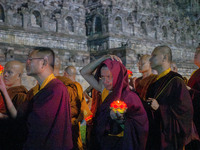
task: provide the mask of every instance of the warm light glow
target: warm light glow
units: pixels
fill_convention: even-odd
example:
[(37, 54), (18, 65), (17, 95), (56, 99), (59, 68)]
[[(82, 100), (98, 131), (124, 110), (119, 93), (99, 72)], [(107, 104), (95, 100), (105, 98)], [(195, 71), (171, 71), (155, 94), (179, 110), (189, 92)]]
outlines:
[(133, 75), (132, 71), (128, 70), (127, 69), (128, 77), (129, 78), (131, 78)]
[(2, 74), (4, 69), (4, 68), (1, 64), (0, 66), (0, 74)]
[(113, 101), (110, 105), (110, 109), (111, 109), (116, 113), (117, 112), (121, 113), (125, 113), (127, 109), (127, 105), (124, 101), (116, 100), (118, 101)]
[(87, 117), (85, 119), (86, 122), (92, 119), (93, 115), (91, 115)]

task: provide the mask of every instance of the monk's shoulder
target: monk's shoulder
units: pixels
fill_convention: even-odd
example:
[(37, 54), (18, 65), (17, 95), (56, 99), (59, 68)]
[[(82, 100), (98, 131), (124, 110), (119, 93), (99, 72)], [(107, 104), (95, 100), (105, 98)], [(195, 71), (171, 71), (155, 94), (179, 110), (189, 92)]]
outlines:
[(135, 92), (131, 91), (127, 91), (124, 93), (122, 94), (126, 96), (124, 96), (124, 101), (127, 103), (133, 104), (136, 103), (141, 103), (141, 101), (139, 97)]
[[(50, 90), (57, 91), (62, 89), (66, 89), (66, 87), (64, 83), (58, 79), (53, 79), (52, 82), (50, 82), (47, 88)], [(55, 89), (55, 87), (56, 87), (56, 88)]]

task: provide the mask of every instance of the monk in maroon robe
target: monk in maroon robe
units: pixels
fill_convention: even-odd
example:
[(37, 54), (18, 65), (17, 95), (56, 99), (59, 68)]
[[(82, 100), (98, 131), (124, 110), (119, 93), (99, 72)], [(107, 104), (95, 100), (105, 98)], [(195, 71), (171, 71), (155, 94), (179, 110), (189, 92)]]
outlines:
[(177, 73), (171, 71), (170, 67), (170, 63), (172, 59), (171, 50), (168, 46), (160, 46), (156, 47), (152, 53), (152, 57), (150, 60), (152, 69), (158, 70), (158, 75), (157, 80), (149, 86), (147, 93), (147, 98), (148, 106), (146, 106), (147, 112), (149, 119), (149, 135), (147, 145), (147, 150), (183, 150), (184, 146), (191, 140), (193, 116), (193, 109), (190, 95), (187, 89), (183, 80), (182, 76)]
[[(67, 89), (63, 83), (57, 79), (55, 77), (53, 73), (55, 56), (53, 51), (48, 48), (39, 48), (34, 49), (30, 54), (27, 60), (26, 65), (27, 75), (32, 76), (36, 78), (38, 82), (38, 86), (29, 91), (28, 96), (30, 100), (24, 103), (20, 109), (16, 110), (14, 106), (9, 97), (8, 96), (6, 100), (7, 108), (13, 118), (15, 118), (23, 116), (27, 116), (28, 132), (27, 140), (24, 145), (24, 150), (71, 150), (73, 146), (72, 141), (70, 108), (69, 99), (69, 95)], [(4, 84), (1, 79), (0, 89), (6, 94)]]
[[(198, 135), (200, 136), (200, 45), (196, 48), (196, 52), (194, 58), (194, 64), (199, 67), (196, 71), (194, 71), (189, 80), (187, 86), (188, 84), (188, 87), (192, 100), (194, 111), (193, 119), (197, 129)], [(194, 150), (200, 150), (200, 141), (197, 140), (192, 142), (188, 145), (187, 145), (186, 149), (189, 150), (193, 149)]]
[[(100, 89), (89, 81), (99, 82), (99, 78), (101, 77), (102, 83), (105, 87), (102, 93), (103, 94), (105, 89), (109, 91), (108, 95), (104, 98), (103, 102), (97, 102), (96, 104), (101, 106), (95, 108), (97, 108), (95, 116), (93, 119), (93, 130), (92, 130), (89, 149), (94, 150), (144, 150), (146, 145), (146, 141), (148, 132), (148, 122), (147, 118), (146, 113), (140, 100), (136, 93), (130, 91), (128, 81), (128, 77), (127, 70), (122, 63), (115, 60), (107, 59), (110, 57), (103, 56), (103, 57), (90, 64), (82, 69), (81, 73), (86, 80), (95, 88), (100, 91)], [(125, 102), (128, 107), (126, 113), (121, 116), (118, 114), (114, 114), (110, 109), (110, 104), (115, 100), (120, 100)], [(98, 65), (98, 69), (96, 73), (97, 78), (89, 79), (87, 75), (87, 71), (90, 70), (91, 72), (95, 70)], [(111, 76), (107, 74), (107, 75), (103, 73), (103, 68), (108, 71), (111, 72)]]
[(189, 89), (192, 99), (192, 101), (194, 109), (194, 115), (193, 119), (197, 129), (199, 136), (200, 134), (200, 69), (198, 69), (191, 77), (188, 82), (188, 86), (190, 87), (190, 91)]
[(199, 47), (196, 48), (196, 54), (195, 52), (194, 62), (199, 68), (199, 69), (196, 70), (192, 75), (188, 82), (188, 86), (190, 87), (189, 89), (192, 99), (194, 110), (194, 122), (196, 126), (198, 133), (200, 136), (200, 44)]
[(65, 149), (67, 150), (72, 148), (72, 138), (70, 116), (70, 112), (65, 110), (70, 110), (69, 97), (69, 95), (64, 84), (60, 81), (57, 79), (53, 79), (41, 90), (31, 99), (29, 104), (28, 111), (29, 111), (28, 116), (28, 129), (29, 133), (28, 138), (24, 146), (24, 149), (31, 149), (35, 150), (35, 149), (60, 150)]

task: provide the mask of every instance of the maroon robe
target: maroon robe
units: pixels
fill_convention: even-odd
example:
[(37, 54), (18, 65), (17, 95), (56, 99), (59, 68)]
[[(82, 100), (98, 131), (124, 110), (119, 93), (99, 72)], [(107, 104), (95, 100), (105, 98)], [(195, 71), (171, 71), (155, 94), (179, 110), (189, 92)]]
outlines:
[(155, 111), (151, 110), (150, 106), (146, 106), (149, 119), (149, 135), (147, 145), (147, 150), (183, 150), (183, 146), (189, 142), (192, 132), (193, 107), (190, 95), (181, 76), (181, 75), (171, 71), (166, 75), (150, 85), (148, 89), (146, 98), (150, 97), (151, 98), (155, 98), (159, 104), (159, 108)]
[(68, 150), (72, 149), (73, 144), (72, 143), (72, 138), (70, 110), (69, 97), (68, 92), (65, 86), (62, 82), (57, 79), (53, 79), (31, 99), (29, 104), (28, 111), (29, 111), (28, 118), (28, 130), (29, 132), (27, 140), (24, 146), (24, 150)]
[(188, 82), (188, 86), (191, 88), (190, 92), (192, 99), (194, 110), (194, 115), (193, 119), (197, 129), (199, 135), (200, 137), (200, 69), (198, 69), (191, 77)]
[[(101, 105), (97, 108), (95, 116), (93, 119), (93, 128), (90, 139), (90, 145), (89, 149), (92, 150), (143, 150), (145, 149), (148, 132), (148, 121), (146, 113), (140, 99), (135, 92), (130, 91), (128, 83), (128, 78), (127, 69), (122, 64), (117, 61), (113, 61), (108, 59), (102, 63), (99, 67), (96, 74), (97, 79), (100, 75), (100, 71), (103, 64), (107, 66), (111, 72), (113, 76), (113, 89), (111, 93), (107, 96), (103, 103), (99, 102), (96, 102), (97, 105)], [(110, 104), (116, 100), (122, 100), (127, 104), (128, 108), (126, 114), (125, 112), (125, 117), (124, 124), (119, 124), (114, 120), (111, 119), (110, 114)], [(122, 132), (124, 131), (124, 136), (122, 137), (115, 136), (111, 136), (108, 134), (116, 135)], [(123, 129), (121, 126), (124, 126), (124, 130)]]

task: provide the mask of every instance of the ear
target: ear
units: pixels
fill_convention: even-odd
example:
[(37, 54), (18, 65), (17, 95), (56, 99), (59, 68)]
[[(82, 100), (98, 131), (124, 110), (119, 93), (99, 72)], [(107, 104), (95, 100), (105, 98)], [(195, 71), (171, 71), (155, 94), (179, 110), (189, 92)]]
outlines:
[(22, 75), (23, 74), (19, 73), (16, 80), (20, 80)]
[(20, 72), (18, 77), (21, 78), (22, 74)]
[(43, 65), (46, 66), (48, 64), (48, 60), (49, 59), (45, 58), (44, 59)]
[(163, 58), (163, 62), (168, 60), (168, 56), (165, 54)]

